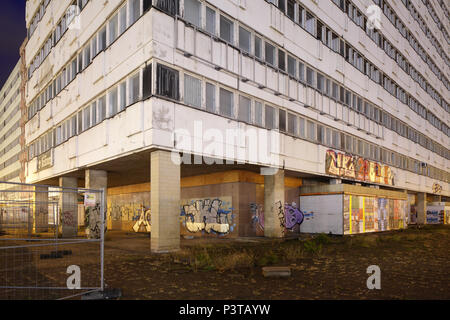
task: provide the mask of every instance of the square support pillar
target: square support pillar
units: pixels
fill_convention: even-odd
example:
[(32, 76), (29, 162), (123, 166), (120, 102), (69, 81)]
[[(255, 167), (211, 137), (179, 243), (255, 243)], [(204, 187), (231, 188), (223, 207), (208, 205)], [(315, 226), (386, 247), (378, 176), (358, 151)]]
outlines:
[(427, 201), (427, 197), (426, 193), (418, 193), (417, 196), (417, 208), (416, 206), (417, 212), (417, 224), (426, 224)]
[(284, 170), (279, 170), (273, 175), (268, 175), (264, 176), (264, 226), (264, 236), (271, 238), (282, 238), (284, 235), (284, 227), (285, 223), (284, 218), (285, 191), (284, 178)]
[(44, 186), (36, 186), (34, 194), (34, 207), (32, 223), (32, 230), (34, 234), (48, 232), (48, 222), (49, 224), (48, 213), (49, 208), (48, 199), (48, 187)]
[(62, 189), (59, 201), (59, 209), (61, 218), (60, 220), (61, 222), (62, 238), (73, 238), (77, 236), (78, 232), (78, 194), (77, 190), (71, 190), (78, 188), (77, 178), (69, 177), (59, 177), (59, 186), (63, 188), (71, 188), (69, 189)]
[[(101, 224), (101, 219), (102, 219), (100, 211), (98, 209), (101, 203), (100, 192), (96, 196), (96, 206), (92, 207), (86, 208), (86, 214), (88, 222), (86, 229), (86, 233), (90, 239), (100, 238)], [(107, 191), (107, 171), (99, 170), (91, 170), (89, 169), (85, 171), (85, 188), (95, 190), (104, 190), (105, 194)], [(106, 218), (106, 214), (107, 210), (106, 205), (106, 194), (105, 196), (105, 206), (103, 214), (105, 231), (107, 223)]]
[(171, 152), (165, 151), (155, 151), (151, 153), (151, 235), (151, 251), (157, 253), (176, 251), (180, 249), (180, 194), (181, 190), (180, 177), (180, 165), (173, 162), (171, 158)]

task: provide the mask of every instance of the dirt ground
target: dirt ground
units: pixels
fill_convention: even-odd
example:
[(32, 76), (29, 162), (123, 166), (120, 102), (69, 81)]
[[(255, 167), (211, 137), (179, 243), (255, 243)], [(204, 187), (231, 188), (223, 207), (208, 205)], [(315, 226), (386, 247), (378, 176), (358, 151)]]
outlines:
[[(289, 240), (245, 239), (229, 240), (221, 238), (206, 241), (202, 239), (182, 239), (181, 249), (178, 253), (154, 255), (150, 253), (150, 240), (147, 234), (108, 232), (105, 244), (105, 280), (108, 287), (122, 289), (122, 299), (212, 299), (216, 300), (231, 299), (374, 299), (450, 299), (450, 226), (426, 226), (419, 229), (414, 227), (407, 230), (341, 237), (332, 237), (324, 235), (295, 237)], [(263, 266), (289, 266), (293, 272), (290, 278), (265, 278), (262, 273)], [(366, 283), (368, 278), (367, 269), (372, 264), (381, 268), (381, 290), (368, 290)]]

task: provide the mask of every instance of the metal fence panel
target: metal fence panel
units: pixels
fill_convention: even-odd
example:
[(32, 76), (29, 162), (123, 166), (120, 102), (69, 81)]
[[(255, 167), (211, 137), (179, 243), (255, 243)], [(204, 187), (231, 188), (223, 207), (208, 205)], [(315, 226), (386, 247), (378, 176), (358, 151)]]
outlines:
[(92, 190), (77, 188), (68, 188), (0, 182), (0, 299), (59, 299), (75, 297), (94, 291), (103, 291), (104, 287), (103, 281), (105, 217), (105, 190)]

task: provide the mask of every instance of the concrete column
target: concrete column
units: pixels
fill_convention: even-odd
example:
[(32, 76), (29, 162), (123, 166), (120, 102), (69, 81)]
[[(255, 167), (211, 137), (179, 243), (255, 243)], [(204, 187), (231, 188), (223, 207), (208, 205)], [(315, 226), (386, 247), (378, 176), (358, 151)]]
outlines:
[[(101, 202), (100, 193), (96, 193), (96, 207), (92, 207), (86, 208), (86, 212), (88, 223), (87, 227), (86, 232), (89, 238), (99, 238), (101, 229), (101, 214), (98, 209)], [(104, 189), (107, 192), (107, 171), (97, 170), (91, 170), (89, 169), (85, 171), (85, 185), (86, 189), (100, 190)], [(106, 215), (107, 209), (105, 200), (105, 211), (103, 214), (105, 219), (104, 224), (105, 228), (107, 223), (106, 219)], [(105, 198), (106, 201), (106, 195)]]
[[(73, 238), (77, 236), (78, 232), (78, 194), (76, 190), (68, 189), (62, 189), (59, 201), (59, 209), (61, 217), (61, 222), (62, 238)], [(77, 178), (69, 177), (59, 177), (59, 186), (65, 188), (71, 188), (75, 189), (78, 187)]]
[(36, 186), (34, 194), (34, 203), (33, 222), (32, 227), (33, 225), (33, 233), (39, 234), (38, 233), (48, 232), (48, 187), (40, 186)]
[(278, 170), (278, 172), (273, 175), (268, 175), (264, 176), (264, 236), (272, 238), (280, 238), (284, 236), (284, 227), (285, 223), (284, 218), (285, 191), (284, 180), (284, 170)]
[(173, 162), (171, 158), (171, 152), (165, 151), (155, 151), (151, 153), (151, 247), (151, 251), (156, 253), (180, 250), (180, 222), (179, 218), (180, 212), (180, 165)]
[(417, 203), (416, 207), (417, 211), (417, 224), (426, 224), (426, 220), (427, 202), (427, 198), (426, 193), (418, 193), (417, 196)]

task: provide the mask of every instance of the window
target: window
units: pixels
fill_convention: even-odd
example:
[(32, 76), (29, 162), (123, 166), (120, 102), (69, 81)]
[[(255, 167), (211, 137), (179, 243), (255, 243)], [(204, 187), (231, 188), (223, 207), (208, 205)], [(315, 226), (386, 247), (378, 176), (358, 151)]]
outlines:
[[(129, 20), (130, 19), (129, 25), (131, 25), (139, 18), (140, 14), (140, 0), (130, 0)], [(159, 1), (154, 5), (158, 6), (158, 2), (159, 3), (163, 1)], [(166, 2), (165, 0), (164, 2)]]
[(268, 129), (275, 129), (275, 109), (272, 107), (266, 105), (265, 108), (265, 127)]
[(125, 109), (126, 105), (126, 80), (119, 85), (119, 111), (121, 111)]
[(223, 116), (233, 117), (233, 109), (234, 105), (233, 100), (233, 93), (229, 91), (222, 88), (220, 88), (220, 107), (219, 105), (220, 114), (225, 115)]
[(278, 68), (281, 70), (286, 71), (286, 57), (285, 52), (279, 49), (278, 52)]
[(311, 86), (314, 86), (314, 70), (309, 68), (310, 67), (307, 67), (307, 71), (306, 78), (307, 84)]
[(100, 31), (99, 36), (99, 41), (98, 50), (99, 52), (103, 51), (106, 47), (106, 26)]
[(255, 124), (261, 126), (262, 126), (263, 123), (262, 118), (262, 103), (257, 101), (255, 103)]
[(84, 130), (86, 130), (90, 128), (91, 127), (90, 116), (90, 111), (91, 111), (90, 107), (83, 109), (84, 121)]
[(299, 136), (302, 138), (306, 138), (305, 131), (306, 127), (305, 129), (305, 119), (300, 117), (299, 120)]
[(206, 7), (206, 31), (210, 32), (211, 34), (215, 34), (216, 32), (216, 15), (214, 10), (209, 7)]
[(239, 29), (239, 48), (243, 50), (248, 53), (250, 53), (251, 33), (245, 29), (240, 26)]
[(94, 101), (91, 105), (91, 112), (92, 122), (92, 126), (96, 125), (98, 123), (97, 120), (97, 114), (96, 101)]
[(84, 50), (84, 54), (83, 69), (84, 69), (88, 66), (91, 61), (90, 46), (90, 44), (88, 44)]
[(294, 114), (288, 113), (288, 132), (293, 135), (297, 135), (297, 118)]
[(97, 48), (97, 36), (94, 36), (91, 41), (92, 57), (95, 57), (97, 54), (98, 53)]
[(317, 142), (323, 144), (325, 139), (325, 131), (323, 126), (319, 124), (317, 124)]
[(201, 96), (202, 98), (201, 90), (201, 82), (200, 80), (185, 74), (184, 79), (184, 102), (189, 105), (199, 108), (201, 108)]
[(216, 112), (216, 88), (213, 84), (207, 83), (206, 84), (206, 110), (212, 112)]
[(322, 92), (324, 91), (324, 79), (323, 75), (322, 75), (319, 73), (317, 73), (317, 89)]
[(83, 128), (82, 123), (83, 125), (83, 120), (82, 111), (80, 111), (77, 116), (78, 122), (78, 134), (82, 132), (83, 132)]
[(304, 64), (300, 62), (299, 63), (299, 77), (300, 81), (304, 82), (305, 81), (304, 72)]
[(149, 98), (151, 96), (152, 92), (152, 65), (150, 64), (144, 68), (143, 75), (143, 98), (144, 100)]
[(220, 18), (220, 38), (230, 43), (233, 43), (233, 22), (221, 15)]
[(155, 0), (154, 2), (153, 0), (153, 5), (164, 11), (169, 14), (173, 16), (178, 13), (179, 0)]
[(294, 57), (288, 56), (288, 74), (293, 77), (296, 78), (296, 61)]
[(270, 44), (266, 42), (265, 45), (265, 61), (270, 64), (274, 66), (275, 66), (275, 47)]
[(251, 101), (250, 99), (246, 97), (241, 95), (240, 97), (239, 95), (239, 102), (238, 119), (245, 122), (250, 123), (251, 115)]
[(118, 14), (116, 14), (109, 22), (109, 44), (112, 44), (116, 39), (118, 35)]
[(109, 96), (109, 114), (110, 116), (114, 116), (118, 111), (118, 89), (117, 87), (110, 91)]
[(279, 130), (285, 132), (286, 132), (286, 111), (281, 109), (279, 109)]
[(184, 1), (185, 9), (184, 14), (187, 21), (198, 27), (201, 27), (201, 3), (197, 0), (186, 0)]
[(130, 78), (129, 93), (129, 103), (130, 105), (133, 104), (139, 100), (140, 82), (140, 74), (138, 73), (136, 74)]
[(260, 59), (262, 59), (262, 42), (261, 38), (260, 38), (256, 36), (255, 37), (254, 41), (255, 45), (255, 49), (254, 47), (255, 52), (255, 56)]
[(98, 103), (98, 121), (99, 123), (103, 121), (106, 117), (106, 96), (102, 96), (104, 97), (99, 98)]
[(179, 101), (179, 72), (165, 66), (158, 64), (157, 69), (157, 94), (159, 95), (168, 97)]
[(290, 19), (294, 21), (295, 19), (295, 1), (293, 0), (287, 0), (287, 15)]
[(317, 125), (313, 122), (308, 120), (307, 123), (307, 138), (310, 140), (315, 141), (316, 139), (316, 128), (314, 127)]
[(306, 31), (315, 36), (315, 17), (311, 14), (308, 12), (306, 12), (306, 16), (305, 27)]
[(126, 6), (124, 6), (120, 9), (119, 14), (119, 34), (121, 34), (126, 30), (127, 22), (127, 13)]

